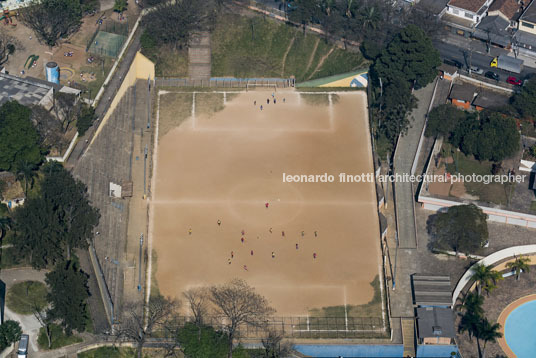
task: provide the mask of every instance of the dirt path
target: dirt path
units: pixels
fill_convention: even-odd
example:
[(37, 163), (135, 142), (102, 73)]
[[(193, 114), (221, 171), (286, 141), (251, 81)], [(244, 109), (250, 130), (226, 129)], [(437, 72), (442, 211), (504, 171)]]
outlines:
[[(320, 40), (320, 38), (317, 38), (317, 39), (314, 46), (313, 51), (312, 51), (306, 68), (304, 72), (304, 73), (308, 73), (307, 72), (311, 66), (313, 60), (317, 50)], [(315, 70), (316, 72), (316, 69)]]
[[(310, 80), (313, 76), (321, 67), (325, 61), (334, 50), (336, 48), (332, 47), (328, 52), (326, 55), (322, 56), (317, 65), (314, 71), (308, 76), (307, 80)], [(316, 51), (316, 46), (315, 49)]]
[(293, 37), (290, 42), (283, 56), (282, 61), (282, 67), (281, 74), (282, 78), (284, 76), (285, 66), (287, 56), (291, 49), (295, 40), (295, 38), (296, 32), (299, 30), (296, 30)]

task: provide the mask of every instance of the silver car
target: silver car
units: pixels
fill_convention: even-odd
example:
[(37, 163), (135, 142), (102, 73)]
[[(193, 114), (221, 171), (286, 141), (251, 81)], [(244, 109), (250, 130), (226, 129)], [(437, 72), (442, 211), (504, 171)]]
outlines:
[(475, 66), (471, 66), (471, 73), (475, 73), (480, 75), (483, 74), (484, 71), (480, 68)]

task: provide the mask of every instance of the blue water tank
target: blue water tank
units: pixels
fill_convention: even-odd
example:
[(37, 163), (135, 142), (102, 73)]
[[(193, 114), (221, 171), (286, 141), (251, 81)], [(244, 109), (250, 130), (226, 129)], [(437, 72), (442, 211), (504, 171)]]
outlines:
[(59, 67), (57, 63), (53, 62), (48, 62), (46, 65), (46, 80), (53, 83), (59, 84)]

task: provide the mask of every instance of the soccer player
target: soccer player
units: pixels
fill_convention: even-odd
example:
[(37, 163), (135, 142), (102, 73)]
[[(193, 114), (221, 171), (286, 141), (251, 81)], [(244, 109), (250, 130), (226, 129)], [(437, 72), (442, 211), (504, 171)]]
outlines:
[(275, 257), (275, 252), (272, 251), (271, 255), (274, 260)]
[(219, 227), (220, 225), (221, 227), (221, 220), (218, 219), (217, 223)]
[(189, 235), (193, 234), (192, 233), (192, 229), (190, 227), (188, 231)]
[(316, 253), (313, 253), (313, 258), (316, 259), (317, 255)]
[(295, 245), (296, 250), (298, 250), (299, 246), (299, 245), (297, 242)]

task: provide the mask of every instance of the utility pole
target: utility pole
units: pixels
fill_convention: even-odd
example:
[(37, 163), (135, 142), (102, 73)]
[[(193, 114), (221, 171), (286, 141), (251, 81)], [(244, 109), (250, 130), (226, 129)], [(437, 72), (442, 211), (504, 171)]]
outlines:
[(142, 267), (142, 253), (144, 237), (143, 236), (143, 232), (140, 237), (139, 257), (139, 282), (137, 287), (139, 292), (141, 291)]

